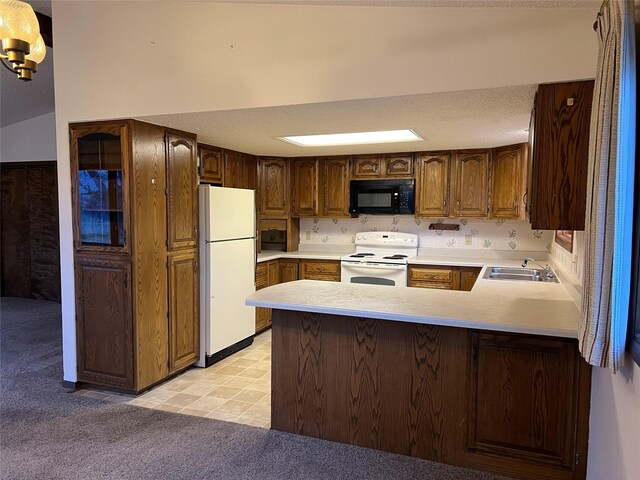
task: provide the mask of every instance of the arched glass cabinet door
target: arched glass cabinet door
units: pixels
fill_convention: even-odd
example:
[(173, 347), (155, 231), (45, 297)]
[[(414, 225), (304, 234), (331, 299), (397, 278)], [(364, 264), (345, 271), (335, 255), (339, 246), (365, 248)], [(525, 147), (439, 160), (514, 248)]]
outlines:
[(127, 159), (128, 155), (127, 130), (126, 122), (120, 124), (71, 126), (71, 148), (74, 204), (74, 226), (75, 246), (77, 251), (94, 251), (127, 253), (129, 250), (127, 241), (128, 219)]

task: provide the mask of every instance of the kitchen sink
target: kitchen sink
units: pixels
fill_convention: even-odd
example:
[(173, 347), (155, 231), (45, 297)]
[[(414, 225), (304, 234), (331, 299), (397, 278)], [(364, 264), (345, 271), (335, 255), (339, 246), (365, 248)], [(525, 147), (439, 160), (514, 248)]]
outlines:
[(483, 278), (493, 280), (505, 280), (526, 281), (559, 283), (554, 273), (550, 270), (553, 276), (548, 278), (544, 270), (525, 268), (503, 267), (488, 267), (485, 271)]

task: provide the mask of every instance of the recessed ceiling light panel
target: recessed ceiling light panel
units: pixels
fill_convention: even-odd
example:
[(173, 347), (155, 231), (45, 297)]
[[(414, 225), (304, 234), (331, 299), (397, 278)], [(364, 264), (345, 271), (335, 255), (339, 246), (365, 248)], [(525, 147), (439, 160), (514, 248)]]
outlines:
[(293, 144), (304, 147), (311, 147), (334, 146), (389, 143), (419, 141), (424, 140), (413, 131), (408, 129), (398, 130), (346, 133), (332, 134), (308, 135), (279, 137), (280, 139)]

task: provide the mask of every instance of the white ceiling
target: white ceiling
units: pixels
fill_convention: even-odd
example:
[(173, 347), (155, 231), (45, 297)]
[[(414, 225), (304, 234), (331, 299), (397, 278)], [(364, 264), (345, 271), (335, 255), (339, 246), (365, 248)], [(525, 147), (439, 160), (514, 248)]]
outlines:
[[(196, 133), (200, 142), (260, 155), (293, 156), (332, 155), (366, 153), (381, 153), (491, 147), (527, 141), (529, 121), (535, 90), (535, 85), (371, 99), (224, 111), (151, 116), (139, 118), (150, 122)], [(280, 136), (319, 133), (337, 133), (399, 129), (412, 129), (422, 137), (425, 141), (372, 145), (313, 148), (296, 146), (278, 139)]]
[[(47, 55), (34, 76), (33, 80), (29, 82), (23, 82), (5, 68), (0, 68), (0, 126), (2, 127), (42, 115), (54, 111), (53, 51), (51, 48), (47, 47)], [(35, 10), (46, 15), (51, 15), (51, 1), (29, 1)]]

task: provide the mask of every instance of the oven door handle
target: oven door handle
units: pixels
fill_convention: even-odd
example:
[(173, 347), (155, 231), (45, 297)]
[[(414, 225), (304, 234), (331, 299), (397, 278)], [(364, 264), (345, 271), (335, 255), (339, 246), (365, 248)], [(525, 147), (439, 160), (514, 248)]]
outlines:
[(395, 271), (406, 270), (408, 266), (404, 265), (383, 266), (373, 265), (353, 264), (347, 263), (342, 263), (342, 266), (349, 269), (364, 271), (364, 272), (372, 270), (382, 270)]

